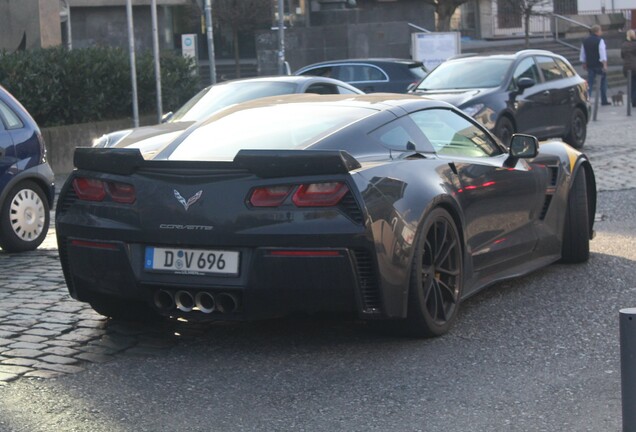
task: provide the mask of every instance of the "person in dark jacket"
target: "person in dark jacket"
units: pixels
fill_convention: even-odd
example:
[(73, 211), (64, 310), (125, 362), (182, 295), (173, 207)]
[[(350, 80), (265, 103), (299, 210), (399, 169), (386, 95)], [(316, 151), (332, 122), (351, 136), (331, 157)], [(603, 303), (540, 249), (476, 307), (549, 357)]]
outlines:
[(624, 41), (621, 47), (621, 57), (623, 60), (623, 72), (627, 78), (628, 75), (628, 71), (631, 71), (631, 91), (630, 98), (632, 107), (636, 107), (636, 30), (628, 30), (626, 33), (626, 41)]
[(605, 41), (601, 38), (602, 32), (600, 25), (593, 25), (589, 36), (582, 43), (580, 54), (580, 59), (583, 65), (583, 69), (587, 71), (588, 75), (588, 83), (590, 95), (591, 96), (596, 77), (599, 76), (601, 81), (600, 82), (601, 105), (611, 105), (607, 98), (607, 54)]

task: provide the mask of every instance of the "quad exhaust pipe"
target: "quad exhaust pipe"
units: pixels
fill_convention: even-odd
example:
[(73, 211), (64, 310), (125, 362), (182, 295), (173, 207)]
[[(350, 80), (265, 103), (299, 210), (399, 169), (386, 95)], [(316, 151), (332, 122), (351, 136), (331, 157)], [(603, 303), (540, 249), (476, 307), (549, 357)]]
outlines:
[(178, 290), (173, 294), (170, 290), (160, 289), (155, 292), (154, 297), (154, 303), (157, 308), (162, 311), (169, 311), (175, 308), (183, 312), (190, 312), (196, 309), (205, 314), (209, 314), (214, 312), (225, 313), (233, 313), (237, 311), (240, 304), (239, 299), (235, 294), (227, 293), (222, 293), (214, 294), (204, 291), (200, 291), (195, 294), (185, 290)]
[(195, 303), (198, 309), (202, 312), (207, 314), (216, 311), (216, 303), (215, 299), (212, 294), (205, 292), (198, 292), (195, 297)]

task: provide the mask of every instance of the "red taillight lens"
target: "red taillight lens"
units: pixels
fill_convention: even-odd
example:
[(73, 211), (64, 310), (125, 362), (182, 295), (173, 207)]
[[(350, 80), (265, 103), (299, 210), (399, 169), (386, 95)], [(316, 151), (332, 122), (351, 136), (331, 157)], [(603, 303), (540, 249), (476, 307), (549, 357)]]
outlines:
[(135, 203), (136, 197), (135, 190), (133, 186), (129, 184), (121, 183), (110, 182), (107, 183), (108, 191), (113, 201), (121, 203), (130, 204)]
[(305, 185), (301, 185), (291, 199), (295, 205), (299, 207), (324, 207), (336, 205), (344, 196), (348, 192), (348, 188), (344, 183), (338, 182), (331, 182), (327, 183), (316, 183)]
[(103, 180), (80, 177), (73, 179), (72, 185), (75, 192), (80, 200), (95, 201), (103, 201), (108, 195), (114, 202), (129, 204), (133, 203), (136, 199), (135, 189), (132, 185), (116, 182), (103, 182)]
[(79, 199), (91, 201), (103, 201), (106, 195), (104, 184), (101, 180), (78, 177), (73, 180), (72, 186)]
[(258, 188), (252, 191), (249, 201), (252, 206), (257, 207), (276, 207), (282, 204), (291, 191), (292, 186), (287, 185), (285, 186), (278, 186)]

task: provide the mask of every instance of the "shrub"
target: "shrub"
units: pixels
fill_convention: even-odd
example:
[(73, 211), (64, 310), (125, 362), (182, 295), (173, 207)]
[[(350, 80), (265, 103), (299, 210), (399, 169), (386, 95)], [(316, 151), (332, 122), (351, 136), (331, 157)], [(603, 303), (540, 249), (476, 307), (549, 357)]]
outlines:
[[(0, 83), (24, 105), (41, 127), (88, 122), (128, 117), (132, 116), (132, 92), (128, 52), (118, 48), (95, 47), (68, 51), (63, 48), (56, 48), (0, 54)], [(164, 112), (177, 108), (190, 98), (199, 88), (199, 78), (193, 73), (194, 65), (192, 61), (169, 53), (162, 53), (160, 58), (162, 81), (162, 99)], [(156, 88), (152, 53), (136, 55), (138, 106), (141, 114), (153, 113), (156, 108)]]

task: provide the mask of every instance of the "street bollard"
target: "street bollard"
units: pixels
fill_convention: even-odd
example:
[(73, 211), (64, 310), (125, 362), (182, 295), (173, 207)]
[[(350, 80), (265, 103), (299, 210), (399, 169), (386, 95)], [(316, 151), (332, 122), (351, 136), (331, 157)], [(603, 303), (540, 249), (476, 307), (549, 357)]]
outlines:
[(636, 431), (636, 308), (626, 308), (620, 310), (620, 326), (621, 383), (622, 395), (622, 408), (623, 432), (631, 432)]
[(602, 76), (597, 76), (593, 87), (594, 102), (593, 111), (593, 121), (597, 121), (597, 116), (600, 98), (600, 81), (602, 80)]
[(632, 98), (631, 99), (632, 91), (632, 71), (631, 69), (627, 71), (627, 116), (631, 116)]

